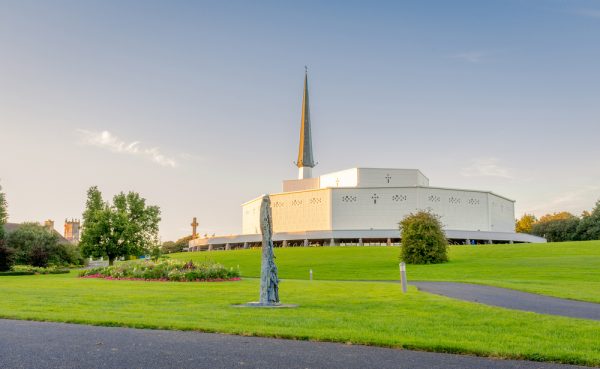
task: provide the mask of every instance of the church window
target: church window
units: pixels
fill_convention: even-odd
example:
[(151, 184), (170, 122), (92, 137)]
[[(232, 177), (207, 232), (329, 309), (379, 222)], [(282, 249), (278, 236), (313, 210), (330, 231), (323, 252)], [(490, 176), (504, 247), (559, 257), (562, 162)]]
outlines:
[(377, 199), (378, 201), (379, 197), (377, 194), (373, 194), (372, 197), (371, 197), (375, 205), (376, 203), (377, 205)]
[(441, 200), (440, 196), (434, 195), (429, 195), (428, 197), (428, 201), (431, 202), (440, 202)]
[(403, 202), (407, 200), (407, 196), (405, 195), (399, 195), (397, 194), (392, 196), (392, 200), (396, 202)]
[(449, 199), (448, 198), (450, 204), (454, 204), (457, 205), (461, 203), (461, 199), (456, 197), (451, 196)]
[(385, 178), (386, 178), (388, 184), (389, 184), (392, 177), (391, 178), (390, 174), (387, 174)]
[(342, 197), (342, 202), (355, 202), (357, 201), (357, 197), (352, 195), (345, 195), (343, 196)]
[(470, 205), (478, 205), (480, 204), (480, 200), (479, 199), (471, 198), (466, 202)]

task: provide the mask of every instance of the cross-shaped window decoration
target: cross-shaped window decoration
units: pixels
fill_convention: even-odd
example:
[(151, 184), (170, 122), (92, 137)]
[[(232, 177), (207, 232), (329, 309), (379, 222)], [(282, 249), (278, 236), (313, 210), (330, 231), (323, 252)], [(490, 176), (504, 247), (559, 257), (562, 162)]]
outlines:
[(379, 196), (377, 194), (373, 194), (372, 198), (374, 202), (375, 205), (377, 203), (377, 199), (379, 199)]
[(339, 182), (340, 182), (339, 178), (336, 178), (336, 187), (339, 187)]
[(385, 178), (386, 178), (388, 184), (389, 182), (390, 184), (391, 177), (388, 173)]

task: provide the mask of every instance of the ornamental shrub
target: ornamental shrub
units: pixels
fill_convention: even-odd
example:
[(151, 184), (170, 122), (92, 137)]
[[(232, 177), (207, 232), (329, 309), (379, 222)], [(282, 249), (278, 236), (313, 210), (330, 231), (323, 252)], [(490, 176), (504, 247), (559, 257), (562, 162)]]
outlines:
[(443, 231), (439, 216), (425, 211), (421, 211), (416, 213), (407, 215), (400, 223), (401, 239), (401, 254), (400, 259), (409, 264), (431, 264), (447, 262), (448, 260), (447, 250), (448, 242)]
[(80, 265), (84, 262), (79, 252), (74, 245), (59, 243), (59, 236), (57, 232), (49, 230), (41, 225), (34, 223), (24, 223), (14, 231), (8, 234), (6, 238), (6, 245), (15, 250), (15, 264), (32, 265), (38, 267), (45, 267), (51, 265)]

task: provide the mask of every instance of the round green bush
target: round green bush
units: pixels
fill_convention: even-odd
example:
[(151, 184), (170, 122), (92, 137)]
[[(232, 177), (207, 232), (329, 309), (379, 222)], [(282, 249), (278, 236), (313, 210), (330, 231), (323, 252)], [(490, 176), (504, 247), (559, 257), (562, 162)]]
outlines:
[(442, 228), (439, 216), (425, 211), (421, 211), (416, 213), (407, 215), (400, 223), (401, 239), (401, 260), (409, 264), (433, 264), (447, 262), (448, 260), (447, 249), (448, 243)]

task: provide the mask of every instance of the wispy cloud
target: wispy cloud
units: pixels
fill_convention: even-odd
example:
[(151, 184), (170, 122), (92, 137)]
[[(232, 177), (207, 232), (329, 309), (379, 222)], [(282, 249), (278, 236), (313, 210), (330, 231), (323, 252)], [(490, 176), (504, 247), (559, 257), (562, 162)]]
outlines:
[(488, 56), (488, 53), (483, 51), (466, 51), (468, 52), (463, 52), (451, 55), (449, 57), (453, 59), (456, 59), (471, 63), (478, 63), (483, 62), (484, 58)]
[(557, 194), (542, 203), (532, 206), (530, 211), (541, 215), (547, 213), (565, 211), (569, 211), (579, 215), (576, 213), (582, 209), (591, 209), (600, 196), (600, 186), (594, 185), (588, 185), (586, 186), (580, 186)]
[(484, 158), (473, 160), (470, 166), (466, 167), (461, 170), (461, 174), (466, 177), (498, 177), (511, 179), (514, 178), (513, 171), (509, 168), (504, 167), (499, 164), (499, 160), (495, 158)]
[(128, 142), (119, 138), (108, 131), (97, 132), (99, 131), (76, 130), (80, 137), (80, 144), (98, 147), (114, 152), (134, 155), (147, 158), (159, 165), (167, 167), (177, 167), (178, 163), (176, 160), (162, 153), (158, 147), (143, 147), (139, 141), (134, 141)]
[(600, 9), (581, 9), (573, 11), (574, 14), (585, 17), (591, 18), (595, 18), (600, 19)]

